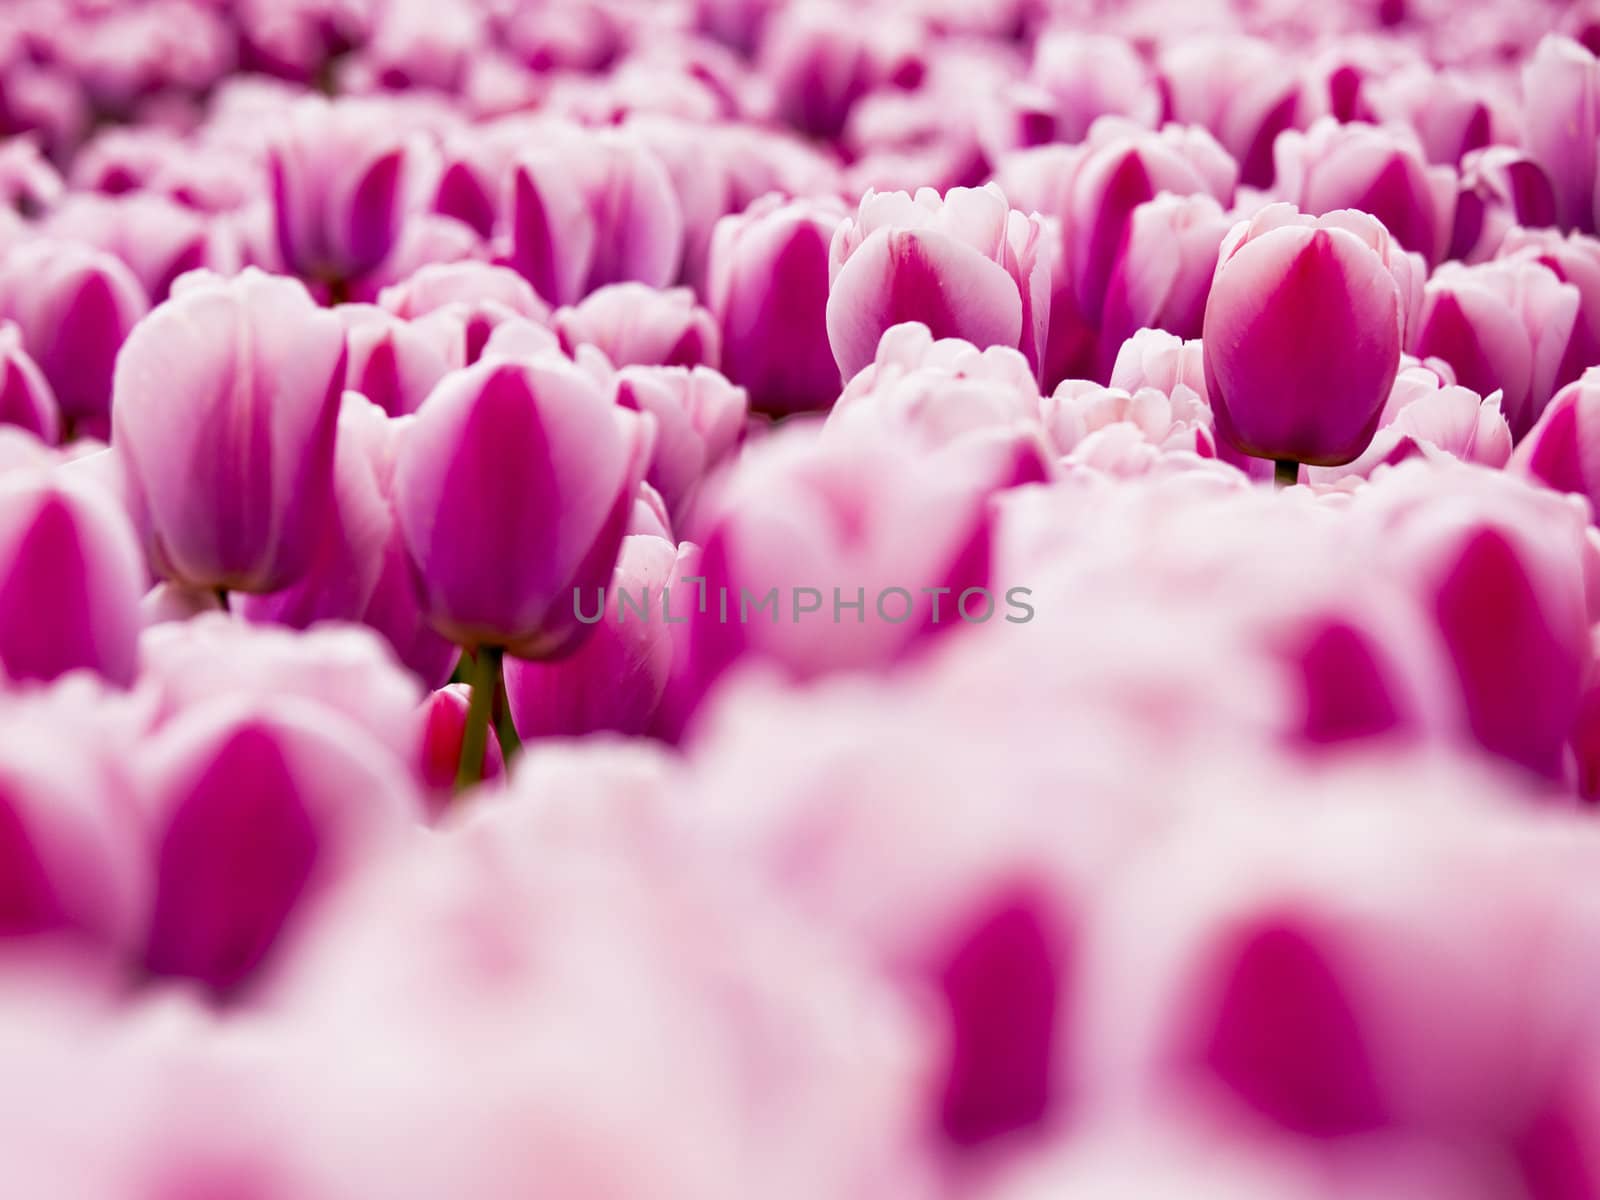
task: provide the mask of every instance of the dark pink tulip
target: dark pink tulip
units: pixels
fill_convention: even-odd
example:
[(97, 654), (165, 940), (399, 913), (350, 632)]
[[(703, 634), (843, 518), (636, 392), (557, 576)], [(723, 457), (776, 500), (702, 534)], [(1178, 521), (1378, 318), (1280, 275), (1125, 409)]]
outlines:
[(509, 261), (550, 304), (572, 304), (603, 285), (634, 280), (659, 288), (675, 281), (682, 265), (685, 221), (670, 176), (659, 159), (628, 131), (551, 132), (522, 151), (512, 172)]
[(1159, 55), (1158, 71), (1167, 101), (1167, 119), (1208, 128), (1239, 164), (1239, 181), (1253, 187), (1266, 187), (1273, 178), (1273, 145), (1278, 134), (1294, 126), (1299, 102), (1299, 82), (1291, 58), (1267, 43), (1233, 35), (1176, 39)]
[(775, 115), (789, 126), (815, 138), (835, 138), (843, 131), (853, 106), (864, 96), (880, 86), (916, 86), (924, 73), (923, 32), (914, 18), (894, 12), (853, 10), (840, 3), (822, 2), (784, 8), (767, 25), (758, 59), (762, 76), (771, 81), (775, 94)]
[(565, 351), (570, 354), (581, 344), (599, 348), (614, 365), (693, 367), (703, 365), (716, 368), (720, 357), (718, 327), (710, 313), (696, 303), (694, 294), (689, 288), (656, 289), (637, 282), (604, 286), (573, 307), (558, 310), (551, 323)]
[(1426, 285), (1421, 312), (1407, 348), (1418, 357), (1438, 357), (1451, 365), (1460, 384), (1485, 395), (1498, 389), (1503, 393), (1503, 407), (1514, 437), (1526, 435), (1556, 390), (1579, 315), (1580, 295), (1576, 286), (1562, 282), (1555, 272), (1537, 261), (1515, 258), (1466, 266), (1450, 263), (1437, 270)]
[(1273, 193), (1313, 216), (1344, 209), (1359, 209), (1377, 218), (1400, 245), (1423, 256), (1431, 265), (1442, 261), (1450, 248), (1454, 228), (1457, 178), (1451, 166), (1430, 166), (1417, 139), (1410, 132), (1358, 123), (1340, 124), (1330, 117), (1316, 122), (1308, 132), (1288, 131), (1275, 143), (1276, 174)]
[(1460, 191), (1457, 199), (1450, 257), (1471, 263), (1493, 257), (1520, 228), (1543, 229), (1556, 225), (1554, 191), (1548, 175), (1539, 165), (1521, 151), (1509, 146), (1493, 146), (1468, 154), (1462, 162)]
[(136, 278), (122, 262), (110, 255), (80, 244), (39, 240), (13, 248), (0, 264), (0, 316), (14, 321), (21, 329), (25, 346), (50, 383), (64, 418), (88, 433), (103, 437), (112, 399), (112, 374), (120, 346), (148, 309), (146, 297)]
[(114, 443), (127, 471), (136, 513), (152, 563), (161, 574), (194, 586), (251, 592), (276, 591), (305, 572), (329, 514), (336, 420), (346, 363), (343, 331), (333, 314), (317, 309), (301, 284), (250, 269), (233, 281), (197, 273), (179, 284), (172, 299), (139, 325), (117, 364)]
[(775, 195), (758, 201), (743, 213), (720, 220), (712, 239), (708, 271), (707, 303), (720, 325), (723, 369), (729, 378), (749, 391), (752, 409), (778, 416), (828, 408), (839, 393), (840, 375), (828, 338), (829, 251), (834, 234), (847, 217), (843, 205), (831, 200), (784, 201)]
[(856, 216), (836, 231), (830, 254), (831, 287), (826, 313), (830, 344), (844, 380), (873, 361), (881, 335), (894, 325), (915, 321), (927, 325), (936, 338), (957, 337), (981, 347), (999, 345), (1020, 348), (1036, 371), (1040, 366), (1049, 316), (1050, 282), (1049, 241), (1042, 221), (1011, 208), (1000, 189), (992, 184), (980, 189), (953, 189), (942, 198), (928, 188), (913, 197), (904, 193), (867, 193)]
[(546, 354), (522, 363), (493, 359), (449, 376), (422, 406), (402, 442), (396, 467), (394, 496), (400, 528), (417, 573), (426, 614), (439, 631), (463, 648), (503, 647), (527, 659), (554, 656), (576, 646), (587, 631), (574, 614), (574, 590), (602, 585), (609, 577), (651, 449), (651, 422), (614, 405), (592, 378), (566, 360)]
[(1379, 120), (1376, 93), (1384, 82), (1407, 71), (1427, 68), (1414, 48), (1397, 39), (1384, 39), (1373, 37), (1339, 38), (1316, 53), (1302, 71), (1301, 91), (1296, 116), (1302, 126), (1326, 118), (1342, 123), (1360, 122), (1375, 123)]
[(76, 195), (53, 212), (42, 228), (52, 236), (92, 246), (120, 258), (135, 274), (152, 304), (166, 300), (177, 277), (190, 270), (211, 269), (227, 275), (238, 268), (239, 253), (226, 226), (182, 205), (157, 195), (136, 194), (118, 198)]
[(1564, 236), (1551, 229), (1511, 228), (1499, 246), (1498, 257), (1542, 263), (1562, 281), (1575, 287), (1579, 294), (1579, 309), (1563, 364), (1555, 379), (1558, 387), (1577, 381), (1591, 365), (1600, 364), (1600, 238), (1574, 233)]
[(646, 479), (676, 520), (687, 511), (703, 479), (736, 453), (745, 433), (749, 403), (744, 391), (710, 368), (652, 367), (628, 367), (617, 374), (613, 389), (618, 406), (648, 415), (655, 425), (654, 445)]
[(310, 98), (299, 101), (285, 118), (283, 130), (272, 139), (268, 161), (278, 249), (289, 268), (309, 280), (345, 283), (374, 269), (392, 252), (399, 238), (418, 171), (426, 168), (420, 150), (406, 137), (397, 113), (376, 102), (348, 101), (333, 104)]
[(1124, 343), (1142, 328), (1158, 328), (1185, 339), (1199, 337), (1221, 245), (1234, 222), (1210, 195), (1177, 196), (1165, 193), (1133, 209), (1110, 273), (1100, 320), (1100, 349), (1096, 375), (1107, 377)]
[(47, 444), (54, 445), (60, 440), (61, 418), (54, 394), (43, 374), (23, 347), (21, 331), (11, 322), (0, 322), (0, 424), (18, 427), (31, 433)]
[(285, 590), (237, 598), (232, 605), (246, 619), (303, 629), (321, 621), (347, 621), (365, 624), (383, 636), (398, 659), (429, 686), (439, 686), (448, 678), (456, 658), (455, 648), (431, 629), (422, 614), (411, 576), (409, 560), (395, 520), (390, 497), (395, 456), (404, 425), (387, 419), (381, 411), (358, 395), (347, 393), (340, 411), (334, 465), (332, 506), (322, 519), (320, 539), (303, 576)]
[(1396, 247), (1375, 218), (1346, 211), (1317, 218), (1297, 213), (1289, 205), (1273, 205), (1236, 227), (1226, 240), (1206, 311), (1203, 342), (1207, 391), (1221, 437), (1251, 456), (1331, 466), (1357, 458), (1371, 440), (1398, 370), (1414, 277), (1421, 267)]
[(154, 975), (192, 979), (224, 999), (249, 983), (304, 908), (344, 872), (384, 845), (399, 839), (420, 814), (420, 804), (405, 775), (351, 724), (341, 723), (324, 710), (281, 700), (227, 704), (190, 712), (169, 724), (140, 750), (136, 768), (155, 841), (155, 901), (143, 964)]
[(345, 328), (348, 359), (344, 388), (363, 395), (392, 417), (414, 412), (433, 388), (449, 371), (465, 365), (466, 344), (461, 325), (447, 315), (407, 321), (373, 305), (343, 304), (335, 310)]
[(0, 674), (14, 680), (49, 680), (74, 669), (94, 670), (119, 686), (132, 683), (136, 671), (140, 599), (146, 582), (137, 543), (124, 513), (94, 487), (27, 469), (0, 475)]
[(1563, 230), (1596, 231), (1596, 172), (1600, 165), (1596, 144), (1600, 142), (1600, 63), (1590, 51), (1568, 38), (1552, 36), (1545, 38), (1523, 69), (1523, 143), (1534, 160), (1544, 168), (1554, 185), (1557, 217)]
[(1562, 492), (1586, 496), (1595, 512), (1600, 512), (1600, 370), (1592, 369), (1582, 379), (1567, 386), (1559, 392), (1512, 454), (1512, 471)]
[[(453, 795), (469, 708), (470, 690), (465, 684), (451, 684), (431, 694), (417, 716), (421, 728), (417, 772), (427, 796), (431, 815), (440, 815)], [(486, 781), (505, 775), (505, 764), (497, 733), (492, 725), (488, 730), (483, 776)]]
[(1405, 125), (1415, 131), (1431, 162), (1456, 166), (1469, 154), (1493, 145), (1514, 142), (1517, 123), (1517, 105), (1485, 86), (1486, 80), (1465, 71), (1416, 64), (1377, 80), (1371, 89), (1372, 121)]
[(598, 616), (591, 635), (573, 654), (557, 662), (528, 662), (509, 658), (505, 668), (506, 691), (515, 728), (523, 739), (576, 736), (607, 731), (639, 736), (649, 730), (666, 690), (673, 666), (674, 639), (680, 626), (667, 622), (686, 620), (695, 606), (696, 584), (681, 581), (697, 575), (687, 546), (682, 553), (670, 542), (646, 534), (625, 537), (608, 589), (583, 594), (584, 620)]
[(1483, 748), (1553, 780), (1563, 777), (1566, 739), (1577, 713), (1592, 654), (1586, 573), (1588, 505), (1557, 495), (1500, 471), (1439, 461), (1402, 464), (1375, 481), (1366, 496), (1383, 525), (1382, 554), (1414, 582), (1423, 611), (1432, 619), (1454, 667), (1469, 733)]

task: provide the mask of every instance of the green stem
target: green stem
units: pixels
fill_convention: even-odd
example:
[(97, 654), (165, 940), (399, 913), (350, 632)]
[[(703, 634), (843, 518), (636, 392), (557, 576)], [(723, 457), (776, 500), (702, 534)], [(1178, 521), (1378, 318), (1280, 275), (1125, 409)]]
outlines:
[(1290, 459), (1275, 460), (1275, 486), (1280, 489), (1293, 486), (1298, 482), (1300, 466), (1298, 461)]
[(488, 731), (495, 697), (500, 682), (503, 651), (500, 647), (479, 647), (474, 658), (469, 705), (455, 788), (459, 792), (474, 786), (481, 780), (486, 752)]

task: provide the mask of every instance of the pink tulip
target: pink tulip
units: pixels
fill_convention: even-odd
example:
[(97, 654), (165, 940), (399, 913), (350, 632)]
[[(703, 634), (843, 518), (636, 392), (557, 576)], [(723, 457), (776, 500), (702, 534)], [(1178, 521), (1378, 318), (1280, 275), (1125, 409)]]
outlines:
[(673, 668), (676, 621), (686, 620), (693, 608), (694, 585), (679, 582), (683, 577), (696, 575), (691, 549), (679, 550), (671, 542), (645, 535), (626, 536), (608, 589), (579, 595), (585, 621), (597, 617), (592, 634), (574, 654), (557, 662), (526, 662), (514, 658), (506, 664), (506, 692), (517, 733), (525, 740), (544, 737), (571, 737), (607, 730), (636, 736), (649, 730), (665, 692)]
[(15, 680), (49, 680), (74, 669), (93, 670), (119, 686), (132, 683), (137, 668), (140, 600), (146, 581), (137, 542), (125, 514), (91, 485), (26, 469), (0, 475), (0, 674)]
[(618, 406), (647, 415), (655, 424), (654, 447), (645, 480), (659, 495), (668, 512), (676, 519), (688, 510), (701, 484), (720, 464), (734, 457), (745, 434), (749, 403), (743, 391), (707, 367), (628, 367), (617, 374), (613, 387)]
[(1050, 268), (1044, 224), (1011, 208), (997, 186), (952, 190), (942, 199), (930, 189), (920, 190), (914, 198), (903, 193), (867, 194), (856, 216), (836, 232), (830, 254), (831, 287), (826, 313), (829, 337), (842, 378), (847, 379), (872, 361), (881, 335), (894, 325), (916, 320), (928, 326), (935, 337), (959, 337), (980, 347), (999, 345), (1021, 349), (1037, 371), (1049, 318)]
[(1179, 387), (1168, 393), (1149, 386), (1131, 392), (1078, 381), (1066, 381), (1043, 402), (1044, 422), (1057, 455), (1073, 455), (1093, 436), (1111, 428), (1126, 426), (1141, 442), (1159, 450), (1188, 452), (1203, 458), (1215, 458), (1216, 451), (1209, 407), (1190, 389)]
[(166, 300), (177, 277), (190, 270), (209, 269), (227, 275), (239, 269), (239, 249), (227, 226), (162, 196), (137, 193), (116, 199), (77, 194), (51, 213), (43, 228), (51, 236), (84, 244), (117, 256), (133, 272), (153, 305)]
[(1029, 81), (1051, 98), (1052, 140), (1070, 144), (1083, 141), (1096, 120), (1103, 115), (1123, 116), (1144, 127), (1155, 128), (1161, 119), (1161, 98), (1149, 68), (1125, 39), (1064, 28), (1048, 30), (1035, 44)]
[(1417, 265), (1393, 244), (1379, 222), (1363, 214), (1343, 212), (1319, 218), (1299, 214), (1289, 205), (1273, 205), (1234, 229), (1221, 249), (1221, 259), (1206, 311), (1204, 337), (1207, 392), (1215, 412), (1219, 436), (1256, 457), (1333, 466), (1355, 459), (1369, 444), (1397, 372)]
[(557, 311), (552, 322), (564, 350), (570, 355), (578, 345), (590, 345), (602, 350), (613, 364), (674, 367), (717, 366), (720, 356), (718, 327), (710, 313), (695, 303), (694, 293), (688, 288), (658, 290), (639, 283), (622, 283), (601, 288), (575, 306)]
[[(421, 730), (417, 771), (428, 798), (430, 813), (436, 817), (442, 814), (452, 794), (461, 757), (468, 717), (470, 689), (464, 684), (452, 684), (430, 694), (418, 714)], [(491, 726), (488, 735), (483, 772), (483, 779), (495, 779), (505, 775), (505, 763), (497, 734)]]
[(1498, 248), (1498, 256), (1517, 261), (1535, 261), (1546, 267), (1562, 281), (1578, 288), (1579, 309), (1562, 367), (1556, 377), (1556, 386), (1562, 386), (1574, 382), (1592, 365), (1600, 362), (1600, 239), (1576, 233), (1563, 236), (1551, 229), (1511, 228)]
[(604, 284), (637, 281), (657, 288), (672, 283), (680, 272), (685, 222), (665, 166), (638, 139), (624, 131), (556, 133), (553, 129), (543, 141), (524, 150), (517, 160), (511, 186), (509, 262), (552, 304), (573, 304)]
[(783, 9), (767, 24), (758, 59), (763, 76), (771, 80), (776, 96), (776, 115), (788, 125), (814, 138), (835, 138), (843, 131), (853, 105), (869, 92), (881, 86), (916, 86), (925, 68), (922, 58), (922, 33), (915, 20), (890, 12), (861, 13), (830, 2)]
[(830, 200), (786, 202), (776, 195), (759, 201), (741, 214), (720, 220), (712, 239), (708, 271), (708, 303), (720, 327), (723, 368), (729, 378), (749, 391), (753, 409), (777, 416), (828, 408), (839, 393), (839, 368), (829, 344), (827, 322), (830, 244), (846, 215), (842, 205)]
[(451, 313), (408, 322), (372, 305), (342, 304), (335, 311), (345, 328), (348, 360), (344, 387), (364, 396), (392, 417), (414, 412), (436, 384), (451, 370), (464, 366), (467, 348), (465, 332)]
[(61, 418), (52, 389), (37, 365), (24, 349), (20, 330), (10, 322), (0, 323), (0, 424), (16, 427), (33, 434), (49, 446), (60, 440)]
[(1600, 371), (1592, 369), (1581, 380), (1568, 385), (1558, 393), (1530, 431), (1517, 446), (1510, 467), (1516, 473), (1557, 490), (1586, 496), (1595, 512), (1600, 512), (1600, 442), (1596, 441), (1600, 416)]
[(372, 753), (357, 727), (330, 720), (326, 711), (280, 702), (197, 711), (175, 720), (139, 752), (140, 789), (155, 839), (156, 896), (144, 966), (155, 975), (192, 979), (224, 999), (248, 984), (304, 909), (339, 876), (385, 844), (399, 840), (421, 811), (409, 782), (387, 758)]
[(1261, 188), (1272, 182), (1273, 148), (1277, 135), (1295, 124), (1299, 100), (1298, 83), (1292, 64), (1275, 46), (1243, 37), (1220, 35), (1176, 40), (1159, 54), (1158, 71), (1167, 98), (1167, 119), (1208, 128), (1239, 165), (1240, 182)]
[(290, 110), (284, 130), (271, 142), (269, 164), (278, 248), (289, 268), (309, 280), (343, 284), (376, 268), (396, 246), (410, 202), (409, 190), (416, 185), (412, 174), (423, 168), (419, 150), (403, 137), (392, 113), (380, 105), (351, 101), (333, 104), (307, 98)]
[(1493, 145), (1515, 141), (1517, 109), (1510, 99), (1484, 87), (1485, 80), (1463, 70), (1438, 69), (1419, 63), (1371, 81), (1372, 120), (1379, 123), (1391, 122), (1406, 125), (1415, 131), (1432, 163), (1457, 166), (1470, 154)]
[(449, 376), (421, 407), (399, 450), (393, 491), (401, 532), (418, 574), (425, 612), (438, 631), (462, 647), (505, 647), (521, 657), (544, 658), (575, 648), (587, 631), (573, 615), (573, 590), (602, 584), (610, 575), (651, 447), (650, 423), (611, 404), (592, 379), (567, 361), (547, 355), (521, 363), (491, 360)]
[(1429, 165), (1419, 141), (1409, 132), (1356, 123), (1340, 124), (1330, 117), (1317, 121), (1306, 134), (1288, 130), (1275, 144), (1276, 174), (1273, 191), (1306, 213), (1319, 216), (1340, 209), (1359, 209), (1377, 218), (1400, 246), (1420, 254), (1431, 264), (1442, 262), (1451, 246), (1455, 217), (1457, 181), (1453, 168)]
[(337, 319), (315, 307), (300, 284), (250, 270), (231, 282), (196, 274), (175, 289), (175, 297), (138, 326), (117, 363), (114, 444), (127, 470), (137, 517), (152, 562), (160, 573), (194, 586), (253, 592), (278, 591), (306, 570), (329, 512), (335, 427), (345, 372), (344, 338)]
[(285, 590), (239, 598), (234, 607), (246, 619), (304, 629), (319, 621), (350, 621), (368, 625), (384, 637), (398, 659), (429, 686), (440, 686), (448, 677), (456, 658), (455, 648), (427, 625), (415, 593), (409, 562), (392, 507), (391, 494), (395, 458), (403, 427), (358, 395), (347, 393), (339, 415), (331, 511), (323, 518), (321, 538), (303, 577)]
[(515, 314), (541, 323), (550, 316), (550, 308), (524, 279), (508, 268), (475, 262), (426, 265), (408, 279), (385, 289), (378, 299), (379, 306), (404, 319), (413, 320), (454, 305), (497, 305)]
[(1592, 53), (1571, 39), (1551, 36), (1544, 39), (1523, 69), (1525, 144), (1533, 159), (1543, 167), (1555, 186), (1556, 215), (1563, 229), (1594, 232), (1597, 220), (1595, 179), (1598, 164), (1597, 145), (1600, 141), (1600, 64)]
[(1509, 146), (1493, 146), (1469, 154), (1463, 159), (1450, 257), (1471, 263), (1482, 261), (1499, 253), (1506, 242), (1527, 229), (1555, 226), (1555, 197), (1550, 178), (1540, 166), (1521, 151)]
[(0, 316), (14, 321), (22, 331), (24, 346), (50, 382), (63, 416), (86, 432), (103, 437), (112, 401), (112, 375), (119, 348), (147, 309), (146, 297), (136, 279), (118, 259), (78, 244), (40, 240), (11, 249), (0, 266)]
[(1579, 314), (1580, 294), (1576, 287), (1562, 282), (1552, 270), (1533, 260), (1513, 259), (1468, 266), (1445, 264), (1427, 282), (1421, 314), (1406, 347), (1418, 357), (1437, 357), (1451, 364), (1461, 384), (1481, 394), (1502, 390), (1505, 415), (1516, 438), (1527, 434), (1555, 391)]

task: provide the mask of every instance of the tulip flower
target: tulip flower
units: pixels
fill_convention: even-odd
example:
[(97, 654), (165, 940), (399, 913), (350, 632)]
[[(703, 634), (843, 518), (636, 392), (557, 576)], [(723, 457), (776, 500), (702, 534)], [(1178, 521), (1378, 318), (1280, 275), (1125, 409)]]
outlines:
[(385, 844), (393, 844), (420, 815), (419, 798), (392, 761), (371, 751), (358, 729), (311, 707), (281, 701), (196, 710), (171, 723), (141, 751), (135, 767), (142, 800), (155, 837), (155, 900), (143, 965), (155, 975), (194, 979), (222, 999), (236, 994), (262, 966), (297, 914), (344, 873)]
[(509, 261), (550, 304), (573, 304), (604, 284), (637, 281), (657, 288), (672, 283), (679, 272), (683, 253), (684, 225), (682, 210), (665, 167), (638, 139), (625, 131), (581, 133), (554, 134), (524, 150), (512, 172)]
[(364, 304), (343, 304), (335, 310), (345, 328), (348, 361), (344, 387), (359, 393), (391, 416), (401, 416), (414, 411), (432, 389), (450, 370), (466, 365), (467, 338), (459, 320), (451, 313), (410, 321), (395, 317), (384, 309)]
[(502, 652), (530, 659), (555, 658), (576, 648), (588, 631), (574, 612), (574, 596), (609, 579), (651, 451), (653, 423), (611, 403), (593, 379), (565, 359), (546, 354), (523, 362), (491, 359), (448, 377), (423, 404), (402, 443), (395, 470), (394, 495), (399, 526), (420, 585), (424, 612), (437, 630), (475, 656), (473, 703), (460, 781), (469, 784), (479, 778), (489, 706), (497, 689)]
[[(468, 724), (471, 692), (465, 684), (452, 684), (430, 694), (418, 715), (420, 727), (418, 774), (430, 802), (431, 815), (440, 816), (454, 792)], [(505, 762), (497, 730), (493, 727), (488, 729), (482, 778), (492, 780), (505, 775)]]
[(1467, 155), (1462, 163), (1450, 257), (1473, 264), (1501, 253), (1506, 245), (1531, 230), (1555, 226), (1555, 197), (1551, 180), (1545, 171), (1522, 151), (1506, 146), (1493, 146)]
[(26, 430), (50, 446), (60, 440), (61, 418), (52, 389), (37, 365), (24, 349), (20, 330), (9, 321), (0, 324), (0, 423)]
[(1554, 383), (1559, 388), (1578, 380), (1590, 366), (1600, 363), (1600, 239), (1576, 233), (1563, 236), (1552, 229), (1512, 228), (1506, 231), (1498, 249), (1498, 257), (1515, 261), (1532, 261), (1544, 265), (1563, 282), (1574, 286), (1579, 292), (1579, 308), (1565, 357)]
[(703, 365), (716, 368), (719, 360), (719, 333), (712, 315), (696, 304), (693, 292), (687, 288), (657, 290), (638, 283), (622, 283), (601, 288), (575, 306), (557, 311), (551, 323), (568, 355), (582, 344), (599, 348), (614, 365), (693, 367)]
[(1083, 33), (1075, 29), (1050, 29), (1035, 43), (1029, 81), (1051, 98), (1052, 140), (1071, 145), (1083, 141), (1097, 119), (1108, 114), (1126, 117), (1143, 127), (1154, 128), (1161, 118), (1161, 100), (1149, 67), (1126, 40), (1114, 36)]
[(1294, 126), (1299, 102), (1299, 79), (1290, 61), (1270, 44), (1241, 36), (1220, 36), (1176, 39), (1158, 57), (1158, 76), (1166, 92), (1168, 119), (1207, 128), (1238, 163), (1240, 182), (1253, 187), (1266, 187), (1273, 179), (1273, 147), (1278, 134)]
[(744, 392), (707, 367), (629, 367), (617, 373), (613, 390), (619, 406), (650, 416), (655, 426), (654, 446), (646, 479), (675, 520), (687, 512), (702, 481), (721, 463), (733, 457), (745, 435), (749, 404)]
[(1533, 159), (1543, 167), (1554, 185), (1557, 217), (1562, 229), (1595, 232), (1597, 222), (1595, 177), (1600, 156), (1600, 62), (1588, 49), (1566, 37), (1546, 36), (1522, 70), (1524, 101), (1523, 111), (1524, 143)]
[(1206, 311), (1203, 336), (1207, 389), (1220, 436), (1248, 454), (1278, 461), (1280, 481), (1292, 482), (1298, 469), (1284, 464), (1338, 465), (1356, 458), (1371, 440), (1399, 367), (1416, 264), (1395, 246), (1375, 219), (1359, 213), (1338, 213), (1316, 218), (1299, 214), (1289, 205), (1273, 205), (1235, 228), (1224, 244)]
[(1591, 369), (1582, 379), (1561, 390), (1551, 402), (1527, 436), (1518, 444), (1511, 458), (1511, 471), (1557, 490), (1582, 495), (1600, 513), (1600, 424), (1600, 369)]
[(51, 213), (43, 228), (52, 237), (86, 244), (116, 256), (132, 270), (153, 305), (166, 300), (177, 277), (190, 270), (209, 269), (225, 275), (239, 269), (239, 249), (227, 225), (159, 195), (137, 193), (117, 198), (77, 195)]
[(132, 684), (137, 667), (137, 644), (141, 623), (138, 610), (146, 579), (136, 539), (124, 513), (91, 485), (26, 469), (0, 475), (0, 678), (47, 681), (73, 669), (92, 669), (118, 685)]
[(763, 76), (773, 81), (778, 118), (801, 132), (817, 138), (836, 138), (843, 130), (853, 105), (874, 88), (891, 84), (915, 87), (924, 68), (917, 22), (895, 13), (863, 13), (826, 1), (781, 10), (767, 26), (759, 55)]
[(346, 368), (345, 340), (336, 317), (317, 309), (301, 284), (251, 270), (230, 282), (196, 274), (183, 281), (170, 301), (137, 327), (117, 365), (113, 443), (127, 470), (136, 515), (152, 564), (160, 574), (196, 587), (253, 592), (280, 590), (304, 573), (327, 518), (332, 482), (335, 428)]
[(829, 343), (827, 320), (830, 244), (846, 215), (843, 206), (832, 200), (786, 202), (773, 195), (756, 202), (741, 214), (721, 219), (712, 237), (708, 270), (708, 304), (720, 327), (723, 369), (729, 379), (748, 390), (754, 410), (777, 416), (829, 408), (838, 393), (840, 372)]
[(826, 312), (828, 335), (842, 378), (847, 379), (873, 361), (880, 336), (894, 325), (914, 321), (927, 325), (935, 337), (959, 337), (980, 347), (999, 345), (1019, 348), (1038, 371), (1049, 317), (1050, 271), (1046, 233), (1041, 221), (1010, 208), (1001, 190), (992, 184), (980, 189), (953, 189), (942, 199), (929, 188), (915, 194), (868, 192), (856, 216), (837, 230), (830, 252), (831, 285)]
[(25, 348), (43, 372), (70, 427), (103, 438), (112, 401), (112, 372), (121, 345), (147, 311), (147, 298), (133, 274), (117, 258), (75, 243), (36, 241), (12, 250), (0, 265), (0, 318), (12, 319), (21, 330)]

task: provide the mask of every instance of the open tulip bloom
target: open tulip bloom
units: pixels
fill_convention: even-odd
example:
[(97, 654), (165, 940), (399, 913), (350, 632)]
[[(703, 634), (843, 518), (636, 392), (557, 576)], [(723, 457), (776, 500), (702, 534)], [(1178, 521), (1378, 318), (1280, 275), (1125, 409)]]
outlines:
[(1600, 1), (1562, 0), (14, 0), (0, 4), (0, 1200), (1077, 1200), (1600, 1200)]

